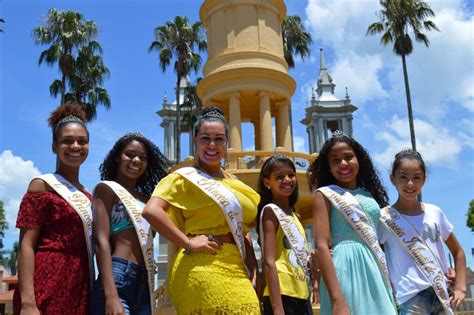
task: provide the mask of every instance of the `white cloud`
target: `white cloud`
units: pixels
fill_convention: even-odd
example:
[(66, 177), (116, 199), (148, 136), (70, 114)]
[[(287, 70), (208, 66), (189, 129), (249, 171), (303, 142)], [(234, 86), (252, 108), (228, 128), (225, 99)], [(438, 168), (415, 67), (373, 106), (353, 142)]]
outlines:
[(13, 155), (12, 151), (6, 150), (0, 154), (0, 198), (4, 203), (4, 207), (6, 211), (6, 218), (10, 226), (9, 230), (6, 234), (6, 238), (13, 237), (17, 237), (18, 233), (15, 228), (16, 219), (21, 199), (27, 189), (29, 183), (33, 177), (40, 175), (40, 171), (35, 167), (32, 161), (24, 161), (21, 157)]
[[(405, 97), (405, 91), (400, 57), (393, 54), (391, 45), (383, 48), (380, 44), (380, 35), (366, 37), (365, 34), (368, 24), (379, 20), (375, 13), (381, 9), (378, 1), (349, 1), (309, 0), (306, 9), (306, 22), (317, 42), (330, 46), (335, 55), (335, 63), (329, 69), (339, 86), (348, 86), (350, 94), (357, 105), (361, 106), (364, 101), (377, 98), (387, 99), (405, 106), (392, 106), (402, 112), (406, 112)], [(433, 121), (439, 122), (453, 106), (457, 109), (466, 109), (474, 113), (474, 59), (472, 55), (472, 39), (474, 35), (474, 18), (465, 10), (463, 1), (457, 0), (429, 2), (436, 14), (433, 20), (442, 32), (426, 32), (430, 40), (430, 48), (425, 48), (422, 44), (416, 43), (414, 51), (407, 59), (409, 77), (414, 111), (416, 115), (422, 115)]]
[(298, 136), (294, 136), (293, 139), (294, 148), (294, 152), (307, 152), (309, 151), (307, 147), (305, 138)]
[(463, 144), (472, 149), (474, 149), (474, 119), (462, 119), (460, 127), (458, 134), (460, 139), (462, 139), (463, 143)]
[[(457, 167), (458, 163), (458, 156), (461, 151), (463, 143), (458, 137), (445, 128), (441, 128), (420, 119), (415, 119), (415, 133), (417, 146), (417, 150), (421, 153), (424, 159), (428, 164), (435, 165), (444, 165), (453, 168)], [(376, 134), (377, 140), (384, 141), (387, 145), (385, 151), (374, 154), (374, 160), (384, 166), (388, 166), (393, 160), (395, 154), (401, 150), (411, 147), (410, 134), (407, 120), (394, 116), (391, 120), (380, 125), (387, 126)]]
[(362, 104), (370, 100), (387, 97), (387, 93), (383, 88), (378, 78), (378, 73), (383, 69), (383, 64), (380, 55), (370, 55), (360, 56), (353, 51), (349, 51), (338, 59), (333, 70), (332, 70), (334, 81), (339, 85), (339, 89), (336, 91), (340, 100), (345, 94), (345, 87), (347, 86), (349, 90), (349, 95), (354, 102), (359, 102)]

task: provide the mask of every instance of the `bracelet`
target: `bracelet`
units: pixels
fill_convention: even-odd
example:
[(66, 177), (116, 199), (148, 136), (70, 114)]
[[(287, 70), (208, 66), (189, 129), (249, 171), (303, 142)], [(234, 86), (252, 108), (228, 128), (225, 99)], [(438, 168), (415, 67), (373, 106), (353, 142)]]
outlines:
[(187, 247), (184, 252), (184, 254), (188, 255), (191, 254), (192, 250), (191, 252), (191, 244), (192, 246), (191, 241), (191, 240), (190, 238), (187, 246)]

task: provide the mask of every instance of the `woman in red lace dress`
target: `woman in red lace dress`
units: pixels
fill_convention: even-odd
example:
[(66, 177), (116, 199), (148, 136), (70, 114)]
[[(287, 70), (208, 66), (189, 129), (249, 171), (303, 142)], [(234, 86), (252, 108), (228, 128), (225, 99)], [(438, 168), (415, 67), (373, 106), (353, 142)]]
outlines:
[(57, 157), (57, 168), (54, 174), (45, 175), (50, 177), (35, 178), (30, 184), (27, 192), (22, 199), (16, 225), (20, 230), (20, 246), (18, 271), (19, 285), (14, 294), (14, 314), (89, 314), (90, 274), (88, 247), (88, 236), (81, 217), (71, 205), (53, 189), (48, 178), (59, 178), (58, 183), (62, 181), (69, 190), (75, 191), (74, 195), (87, 203), (92, 198), (79, 181), (79, 168), (88, 156), (89, 135), (85, 123), (85, 114), (78, 105), (62, 105), (50, 115), (49, 123), (53, 131), (53, 151)]

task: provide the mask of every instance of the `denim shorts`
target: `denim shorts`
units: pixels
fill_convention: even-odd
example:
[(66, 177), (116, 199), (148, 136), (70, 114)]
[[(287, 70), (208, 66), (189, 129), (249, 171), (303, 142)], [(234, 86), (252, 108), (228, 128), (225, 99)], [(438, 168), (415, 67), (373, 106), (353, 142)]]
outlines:
[[(146, 267), (133, 263), (121, 258), (113, 256), (112, 259), (112, 269), (118, 294), (126, 314), (146, 315), (151, 314), (151, 310)], [(101, 315), (105, 314), (105, 299), (103, 286), (99, 276), (94, 284), (91, 296), (91, 314)]]
[(445, 314), (445, 311), (439, 299), (434, 291), (432, 287), (428, 287), (428, 288), (420, 292), (416, 295), (410, 299), (399, 306), (401, 315), (438, 315)]

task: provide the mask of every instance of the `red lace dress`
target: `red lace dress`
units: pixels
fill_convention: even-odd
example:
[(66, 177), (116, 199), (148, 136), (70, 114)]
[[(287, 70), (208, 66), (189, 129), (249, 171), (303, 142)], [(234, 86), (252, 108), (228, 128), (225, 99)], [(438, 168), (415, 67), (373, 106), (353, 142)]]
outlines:
[[(79, 216), (71, 206), (55, 192), (40, 192), (36, 193), (28, 193), (23, 197), (18, 215), (16, 228), (41, 228), (35, 252), (34, 288), (37, 307), (42, 314), (89, 314), (89, 299), (90, 293), (88, 256), (82, 221)], [(21, 308), (21, 299), (19, 289), (14, 291), (14, 313), (19, 315)], [(86, 193), (87, 198), (91, 199), (91, 195)]]

